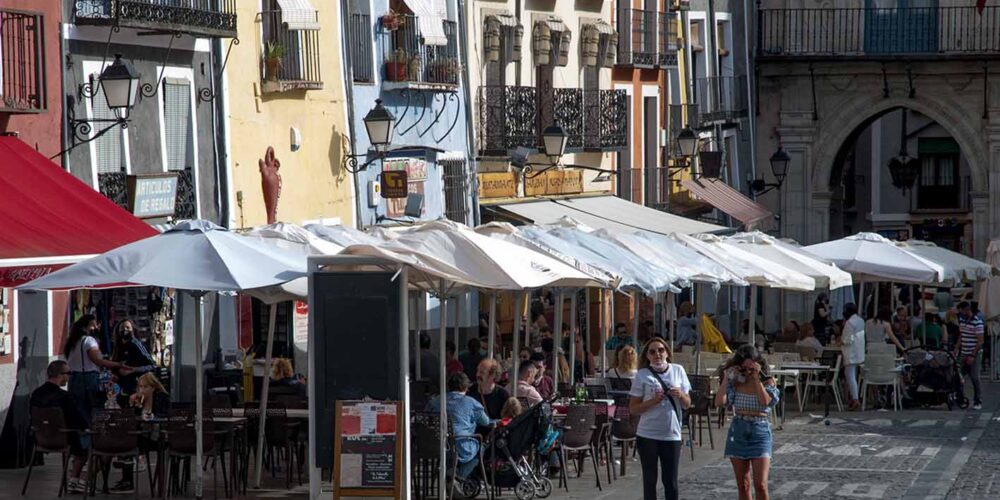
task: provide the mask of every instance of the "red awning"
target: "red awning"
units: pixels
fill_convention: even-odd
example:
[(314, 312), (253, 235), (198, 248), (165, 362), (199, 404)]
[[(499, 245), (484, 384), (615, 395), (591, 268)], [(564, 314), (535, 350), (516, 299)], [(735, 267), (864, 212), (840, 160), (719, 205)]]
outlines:
[(693, 194), (718, 209), (743, 223), (747, 229), (767, 229), (773, 219), (773, 214), (768, 210), (719, 179), (700, 178), (696, 180), (692, 179), (682, 180), (681, 185)]
[(156, 230), (73, 176), (17, 138), (0, 136), (0, 261), (0, 287), (13, 287), (89, 257), (156, 234)]

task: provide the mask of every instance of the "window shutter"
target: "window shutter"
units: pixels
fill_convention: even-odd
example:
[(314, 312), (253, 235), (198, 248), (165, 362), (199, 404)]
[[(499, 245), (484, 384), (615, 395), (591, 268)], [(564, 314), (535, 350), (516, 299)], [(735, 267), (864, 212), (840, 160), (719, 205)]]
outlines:
[[(119, 125), (115, 125), (94, 141), (94, 146), (95, 157), (93, 161), (96, 165), (98, 174), (107, 173), (116, 173), (126, 171), (123, 130)], [(107, 105), (104, 94), (99, 87), (92, 100), (93, 112), (93, 118), (99, 119), (116, 120), (115, 114)], [(110, 122), (105, 123), (99, 122), (94, 124), (92, 134), (96, 134), (108, 126)]]
[(193, 134), (192, 128), (190, 83), (183, 80), (165, 80), (163, 90), (165, 131), (165, 145), (168, 170), (183, 170), (189, 167), (193, 167)]

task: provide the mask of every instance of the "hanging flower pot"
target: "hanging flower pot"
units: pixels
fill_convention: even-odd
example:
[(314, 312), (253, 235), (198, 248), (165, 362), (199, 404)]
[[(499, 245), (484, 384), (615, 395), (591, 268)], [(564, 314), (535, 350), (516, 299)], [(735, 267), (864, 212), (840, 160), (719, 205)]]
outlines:
[(401, 14), (394, 12), (391, 10), (382, 16), (381, 17), (381, 23), (384, 29), (388, 31), (394, 31), (400, 28), (403, 24), (403, 17)]

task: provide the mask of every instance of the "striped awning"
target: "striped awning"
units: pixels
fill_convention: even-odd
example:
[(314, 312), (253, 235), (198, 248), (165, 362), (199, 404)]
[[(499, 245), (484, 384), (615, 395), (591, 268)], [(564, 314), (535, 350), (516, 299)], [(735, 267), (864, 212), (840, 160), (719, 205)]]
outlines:
[(282, 22), (288, 30), (320, 30), (317, 11), (312, 5), (309, 0), (277, 0), (281, 11), (281, 18)]
[(551, 16), (547, 19), (538, 22), (545, 24), (551, 31), (556, 32), (564, 32), (568, 30), (568, 29), (564, 22), (558, 17)]
[(491, 18), (495, 19), (501, 26), (512, 28), (516, 27), (519, 23), (517, 18), (505, 10), (501, 12), (489, 15), (485, 18), (488, 20)]
[(590, 24), (590, 25), (595, 27), (600, 34), (605, 35), (612, 35), (616, 34), (615, 28), (608, 23), (604, 21), (598, 21)]
[(768, 226), (773, 219), (773, 214), (764, 207), (744, 195), (720, 179), (701, 178), (682, 180), (681, 186), (719, 210), (742, 222), (749, 229), (759, 229), (763, 226)]

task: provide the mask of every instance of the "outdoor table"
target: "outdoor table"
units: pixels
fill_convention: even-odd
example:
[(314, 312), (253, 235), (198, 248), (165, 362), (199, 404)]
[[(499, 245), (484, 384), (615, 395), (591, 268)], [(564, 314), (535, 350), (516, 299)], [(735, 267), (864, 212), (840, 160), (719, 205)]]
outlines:
[[(831, 367), (822, 364), (817, 362), (790, 362), (780, 364), (780, 369), (789, 370), (794, 370), (800, 372), (817, 372), (830, 371)], [(830, 383), (828, 382), (824, 384), (824, 402), (825, 408), (824, 417), (829, 416), (829, 397)], [(802, 414), (804, 410), (800, 407), (800, 414)], [(805, 404), (803, 401), (803, 408)]]
[[(785, 424), (786, 412), (786, 399), (784, 396), (784, 385), (786, 377), (792, 377), (796, 379), (801, 375), (801, 371), (794, 369), (782, 368), (770, 369), (770, 373), (779, 377), (779, 386), (782, 392), (781, 403), (781, 425)], [(800, 405), (800, 414), (803, 408)]]
[[(288, 418), (301, 419), (309, 419), (309, 413), (308, 409), (296, 408), (288, 408), (285, 410)], [(245, 418), (245, 413), (244, 408), (233, 408), (233, 417)]]

